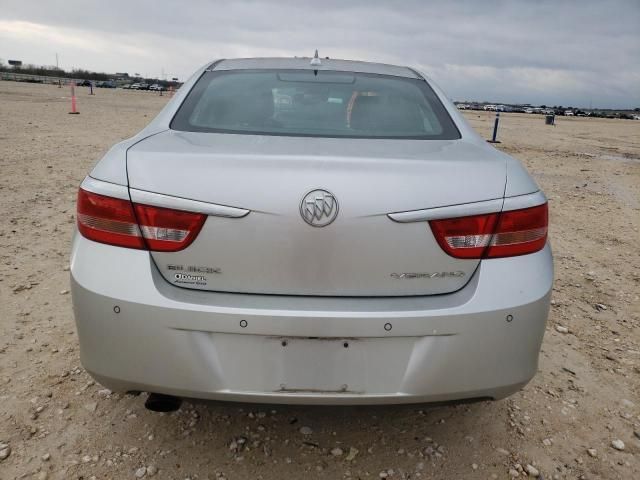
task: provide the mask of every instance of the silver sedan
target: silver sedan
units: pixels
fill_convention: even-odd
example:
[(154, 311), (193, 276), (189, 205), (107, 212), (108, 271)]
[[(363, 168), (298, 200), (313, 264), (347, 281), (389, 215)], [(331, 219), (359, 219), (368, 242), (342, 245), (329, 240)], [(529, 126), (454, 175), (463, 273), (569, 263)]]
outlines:
[(148, 408), (167, 411), (178, 408), (182, 398), (301, 404), (374, 404), (505, 398), (525, 385), (535, 374), (550, 301), (553, 273), (552, 253), (547, 240), (547, 198), (517, 160), (494, 149), (473, 131), (439, 88), (423, 74), (411, 68), (363, 62), (311, 58), (265, 59), (218, 60), (199, 69), (142, 132), (112, 147), (82, 182), (77, 201), (77, 229), (71, 253), (72, 292), (83, 366), (102, 384), (115, 391), (149, 392)]

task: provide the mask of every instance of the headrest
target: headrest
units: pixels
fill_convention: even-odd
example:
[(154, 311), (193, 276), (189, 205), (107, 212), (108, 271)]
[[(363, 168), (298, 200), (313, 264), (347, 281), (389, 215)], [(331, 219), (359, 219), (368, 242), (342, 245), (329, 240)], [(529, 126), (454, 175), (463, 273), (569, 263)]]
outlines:
[(373, 132), (383, 135), (387, 132), (391, 134), (405, 132), (409, 134), (424, 133), (425, 127), (417, 106), (399, 97), (388, 96), (366, 95), (359, 94), (355, 99), (351, 110), (350, 125), (352, 129)]

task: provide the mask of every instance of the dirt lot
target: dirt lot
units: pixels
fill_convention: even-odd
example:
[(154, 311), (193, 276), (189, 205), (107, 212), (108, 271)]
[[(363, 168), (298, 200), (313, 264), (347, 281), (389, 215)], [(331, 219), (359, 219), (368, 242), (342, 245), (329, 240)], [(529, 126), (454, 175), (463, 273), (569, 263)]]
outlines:
[[(157, 478), (168, 479), (325, 479), (508, 478), (539, 470), (541, 478), (639, 478), (640, 467), (640, 122), (561, 117), (555, 127), (545, 126), (542, 116), (503, 114), (498, 148), (518, 157), (527, 165), (550, 199), (551, 236), (556, 262), (556, 279), (551, 312), (537, 376), (523, 391), (504, 401), (451, 407), (410, 406), (363, 408), (315, 408), (226, 404), (185, 404), (175, 415), (154, 414), (143, 409), (144, 398), (112, 394), (93, 382), (81, 368), (68, 288), (68, 258), (77, 186), (97, 158), (112, 144), (140, 130), (167, 100), (154, 93), (98, 89), (95, 97), (79, 88), (79, 115), (69, 115), (68, 89), (0, 81), (0, 425), (0, 478), (99, 479)], [(466, 117), (487, 138), (494, 115), (469, 111)], [(624, 450), (612, 448), (614, 439), (624, 442)], [(313, 433), (303, 436), (300, 428), (308, 427)]]

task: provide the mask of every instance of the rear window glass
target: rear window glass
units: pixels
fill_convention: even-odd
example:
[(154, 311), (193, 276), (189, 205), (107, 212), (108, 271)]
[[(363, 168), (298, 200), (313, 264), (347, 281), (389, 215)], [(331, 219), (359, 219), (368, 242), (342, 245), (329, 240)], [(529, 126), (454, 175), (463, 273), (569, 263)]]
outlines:
[(451, 118), (431, 88), (423, 80), (384, 75), (306, 70), (238, 70), (232, 71), (206, 72), (189, 93), (171, 123), (171, 129), (184, 131), (261, 135), (364, 138), (441, 139), (458, 139), (460, 135)]

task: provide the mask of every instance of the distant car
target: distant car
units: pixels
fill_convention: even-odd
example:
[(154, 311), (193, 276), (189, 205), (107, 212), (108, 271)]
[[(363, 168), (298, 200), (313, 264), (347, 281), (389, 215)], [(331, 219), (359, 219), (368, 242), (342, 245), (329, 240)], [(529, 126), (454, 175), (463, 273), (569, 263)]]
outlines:
[(564, 111), (564, 116), (574, 116), (574, 112), (569, 110), (565, 110), (567, 111)]
[(131, 89), (132, 84), (125, 84), (121, 87), (124, 89)]
[(483, 107), (483, 110), (488, 111), (496, 111), (497, 109), (496, 105), (488, 104)]
[(149, 90), (156, 91), (165, 91), (166, 89), (162, 85), (156, 84), (152, 84), (149, 88)]
[(465, 104), (459, 104), (457, 105), (456, 105), (459, 110), (465, 110), (469, 109), (469, 105)]
[(150, 89), (150, 85), (144, 82), (140, 82), (139, 85), (138, 90), (148, 90)]
[[(149, 125), (134, 137), (112, 147), (82, 182), (77, 197), (77, 225), (71, 253), (71, 286), (82, 364), (95, 379), (114, 392), (150, 392), (147, 407), (165, 411), (179, 409), (180, 397), (256, 402), (307, 404), (363, 404), (498, 399), (518, 391), (535, 375), (550, 304), (553, 275), (546, 196), (520, 162), (487, 144), (427, 76), (409, 67), (341, 60), (297, 58), (224, 59), (203, 66)], [(289, 95), (290, 103), (278, 103), (275, 95)]]
[(116, 88), (116, 84), (115, 82), (111, 80), (107, 80), (107, 81), (100, 82), (100, 85), (97, 85), (101, 88)]
[(92, 83), (90, 80), (83, 80), (77, 84), (77, 86), (81, 86), (90, 87)]
[(140, 88), (140, 83), (134, 83), (130, 85), (130, 89), (137, 90), (141, 89)]

